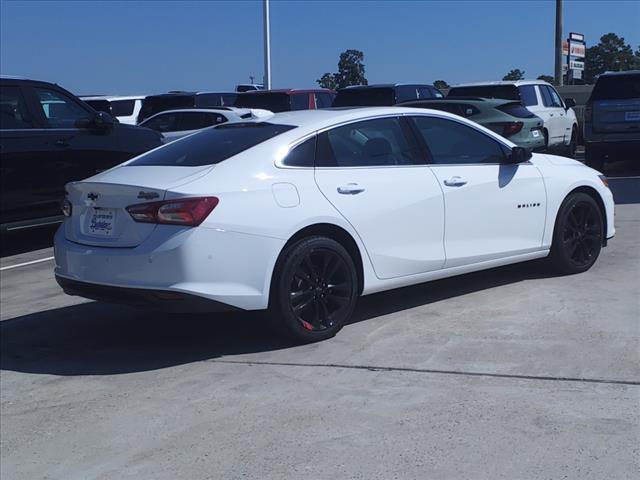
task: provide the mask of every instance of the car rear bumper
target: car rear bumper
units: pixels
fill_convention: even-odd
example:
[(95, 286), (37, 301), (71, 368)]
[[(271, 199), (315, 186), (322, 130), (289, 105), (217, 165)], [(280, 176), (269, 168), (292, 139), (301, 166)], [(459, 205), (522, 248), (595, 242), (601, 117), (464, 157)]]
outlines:
[[(277, 257), (285, 242), (274, 238), (200, 227), (188, 228), (169, 226), (160, 226), (139, 246), (132, 248), (97, 247), (75, 243), (66, 239), (63, 226), (56, 234), (54, 243), (55, 261), (55, 274), (67, 284), (72, 294), (101, 299), (118, 303), (131, 303), (118, 301), (119, 296), (128, 297), (134, 292), (135, 301), (152, 299), (152, 303), (157, 301), (159, 292), (170, 292), (198, 297), (232, 307), (248, 310), (267, 308), (271, 275)], [(78, 284), (98, 287), (98, 289), (78, 288)], [(165, 295), (166, 299), (171, 300), (173, 295)]]

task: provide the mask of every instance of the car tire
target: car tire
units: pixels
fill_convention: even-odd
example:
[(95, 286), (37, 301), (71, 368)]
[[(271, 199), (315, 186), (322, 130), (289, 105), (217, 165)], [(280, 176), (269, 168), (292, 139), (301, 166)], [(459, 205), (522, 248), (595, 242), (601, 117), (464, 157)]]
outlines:
[(300, 343), (307, 343), (325, 340), (334, 336), (350, 319), (356, 305), (358, 294), (358, 277), (354, 261), (344, 247), (333, 239), (320, 236), (314, 236), (300, 240), (286, 248), (281, 255), (274, 270), (270, 303), (270, 318), (272, 326), (280, 333)]
[(585, 147), (585, 164), (590, 167), (601, 172), (604, 170), (605, 163), (605, 159), (604, 152), (598, 147), (591, 145), (587, 144)]
[(597, 203), (589, 194), (577, 192), (570, 195), (563, 201), (556, 218), (549, 260), (553, 269), (559, 274), (574, 274), (586, 271), (595, 263), (601, 251), (604, 235), (604, 228), (603, 215)]
[(544, 151), (545, 153), (549, 153), (549, 138), (548, 131), (545, 129), (543, 129), (544, 143)]

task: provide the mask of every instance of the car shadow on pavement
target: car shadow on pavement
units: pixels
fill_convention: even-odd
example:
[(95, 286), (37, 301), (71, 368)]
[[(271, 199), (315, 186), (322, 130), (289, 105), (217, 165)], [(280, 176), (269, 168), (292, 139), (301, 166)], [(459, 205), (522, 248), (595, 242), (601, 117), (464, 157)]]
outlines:
[[(20, 372), (61, 375), (108, 375), (146, 371), (228, 356), (291, 348), (294, 344), (275, 336), (268, 327), (266, 312), (251, 312), (216, 314), (169, 314), (140, 310), (122, 306), (91, 302), (32, 314), (0, 322), (0, 369)], [(551, 276), (545, 265), (538, 261), (498, 268), (385, 292), (361, 298), (351, 323), (363, 322), (369, 319), (469, 293), (529, 279)]]

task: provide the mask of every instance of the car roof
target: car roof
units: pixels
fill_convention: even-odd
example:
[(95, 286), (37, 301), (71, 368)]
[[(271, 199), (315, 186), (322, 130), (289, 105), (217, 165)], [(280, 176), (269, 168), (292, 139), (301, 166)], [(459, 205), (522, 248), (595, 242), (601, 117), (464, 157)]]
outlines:
[(243, 108), (225, 107), (213, 107), (209, 108), (186, 108), (176, 109), (164, 110), (155, 114), (151, 117), (145, 119), (145, 121), (151, 118), (156, 116), (174, 113), (191, 113), (189, 112), (207, 113), (211, 112), (218, 113), (230, 113), (242, 114), (250, 111), (250, 109)]
[(550, 85), (549, 83), (543, 80), (530, 80), (522, 79), (524, 80), (506, 81), (499, 81), (477, 82), (460, 84), (451, 86), (451, 88), (463, 87), (488, 86), (506, 86), (511, 85), (515, 86), (528, 85)]
[(621, 76), (632, 75), (636, 75), (640, 74), (640, 70), (635, 69), (637, 70), (617, 71), (607, 71), (599, 75), (598, 76), (598, 77), (607, 76)]
[(83, 95), (78, 97), (84, 101), (88, 100), (90, 101), (93, 100), (104, 100), (108, 101), (129, 100), (141, 100), (147, 97), (143, 95), (120, 96), (100, 95)]
[(490, 106), (498, 106), (511, 103), (515, 103), (520, 104), (520, 102), (516, 100), (503, 99), (485, 98), (466, 96), (462, 96), (458, 97), (454, 96), (455, 97), (448, 97), (436, 99), (415, 100), (403, 102), (397, 106), (401, 106), (409, 104), (414, 105), (426, 104), (443, 103), (445, 104), (450, 103), (460, 103)]
[(401, 86), (420, 86), (433, 87), (433, 85), (425, 83), (381, 83), (379, 84), (357, 85), (348, 86), (339, 90), (348, 89), (360, 89), (381, 88), (393, 88)]
[(244, 95), (267, 95), (273, 93), (283, 93), (287, 94), (306, 93), (334, 93), (334, 91), (329, 89), (319, 88), (314, 88), (310, 89), (282, 89), (260, 90), (251, 91), (243, 92), (238, 93)]

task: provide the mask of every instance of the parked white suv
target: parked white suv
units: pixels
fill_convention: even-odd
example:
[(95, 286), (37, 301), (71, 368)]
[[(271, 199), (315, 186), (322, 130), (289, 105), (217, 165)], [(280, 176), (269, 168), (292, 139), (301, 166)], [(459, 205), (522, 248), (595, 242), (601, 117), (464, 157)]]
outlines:
[(450, 89), (447, 97), (460, 97), (460, 96), (504, 99), (520, 101), (527, 109), (543, 120), (543, 129), (547, 149), (561, 150), (564, 154), (573, 157), (575, 153), (578, 135), (578, 124), (575, 113), (572, 108), (575, 104), (575, 100), (568, 98), (564, 101), (552, 85), (542, 80), (521, 80), (517, 81), (506, 81), (466, 84), (455, 86)]
[(103, 111), (118, 119), (120, 123), (132, 125), (136, 125), (138, 115), (142, 107), (144, 96), (80, 96), (81, 99), (92, 107), (97, 111)]

